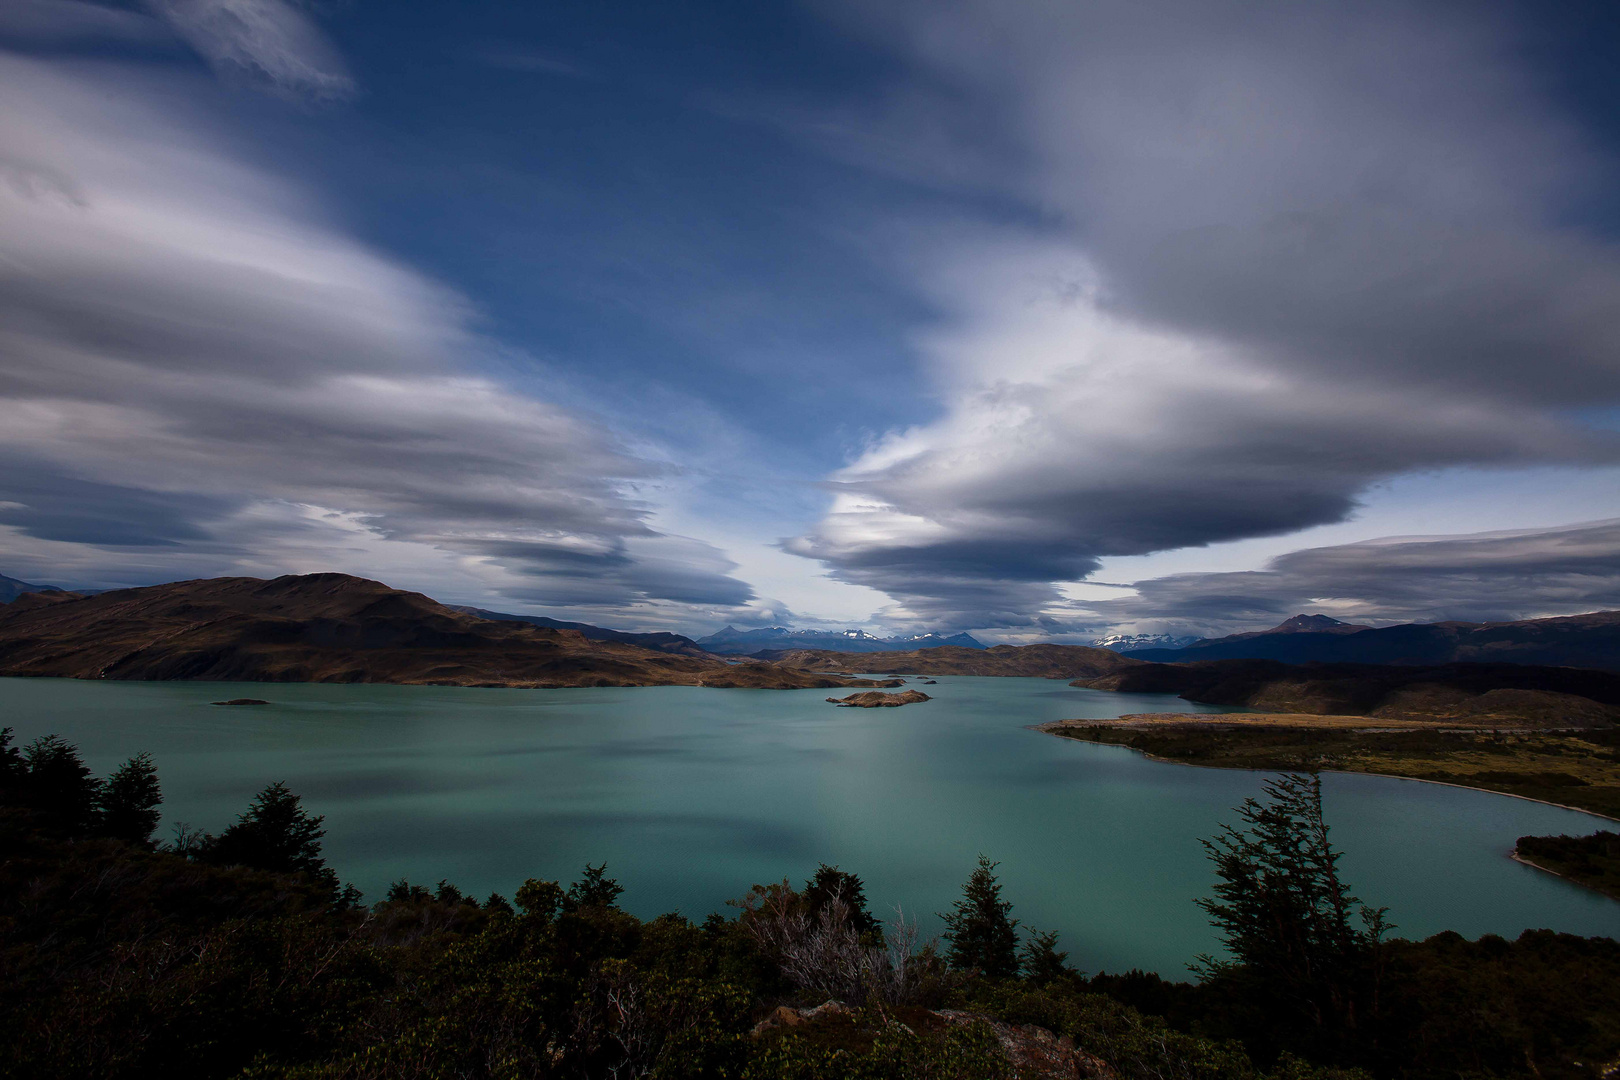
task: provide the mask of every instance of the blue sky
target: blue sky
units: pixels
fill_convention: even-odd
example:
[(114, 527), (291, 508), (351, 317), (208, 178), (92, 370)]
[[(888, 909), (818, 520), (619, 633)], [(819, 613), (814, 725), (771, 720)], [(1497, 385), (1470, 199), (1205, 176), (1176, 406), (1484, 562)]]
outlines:
[(457, 602), (699, 633), (729, 622), (976, 631), (991, 640), (1083, 640), (1114, 630), (1214, 633), (1261, 626), (1306, 607), (1366, 621), (1524, 617), (1620, 606), (1620, 254), (1618, 21), (1604, 5), (1509, 5), (997, 2), (742, 4), (297, 3), (290, 0), (15, 1), (0, 12), (0, 204), (0, 571), (29, 580), (102, 587), (217, 575), (346, 570)]

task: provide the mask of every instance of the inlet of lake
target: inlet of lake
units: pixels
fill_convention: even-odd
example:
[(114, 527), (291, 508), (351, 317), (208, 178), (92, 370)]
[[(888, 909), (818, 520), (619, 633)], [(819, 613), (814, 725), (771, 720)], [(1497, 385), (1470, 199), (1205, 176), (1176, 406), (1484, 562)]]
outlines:
[[(1185, 979), (1187, 962), (1218, 945), (1196, 900), (1214, 881), (1201, 845), (1246, 797), (1259, 795), (1265, 774), (1157, 763), (1124, 748), (1090, 745), (1027, 730), (1045, 720), (1199, 709), (1175, 698), (1081, 690), (1043, 679), (946, 677), (922, 688), (936, 700), (900, 708), (838, 709), (824, 702), (829, 692), (671, 687), (530, 690), (311, 684), (146, 683), (0, 679), (0, 719), (22, 742), (57, 732), (102, 776), (141, 750), (154, 754), (165, 794), (163, 836), (179, 821), (219, 833), (267, 782), (285, 780), (325, 822), (327, 861), (375, 902), (396, 878), (430, 886), (445, 878), (470, 894), (511, 893), (529, 876), (572, 881), (585, 863), (604, 863), (626, 889), (621, 905), (644, 918), (672, 910), (700, 919), (759, 882), (806, 879), (822, 861), (859, 874), (880, 918), (900, 905), (932, 934), (981, 852), (998, 861), (1005, 895), (1027, 927), (1057, 930), (1073, 964), (1091, 972), (1138, 967)], [(1508, 859), (1518, 835), (1592, 832), (1615, 825), (1601, 818), (1504, 796), (1395, 778), (1330, 773), (1324, 777), (1326, 811), (1345, 877), (1364, 902), (1387, 907), (1401, 937), (1423, 937), (1449, 928), (1468, 936), (1545, 928), (1585, 935), (1620, 936), (1620, 904)], [(223, 708), (208, 703), (237, 697), (269, 698), (271, 705)]]

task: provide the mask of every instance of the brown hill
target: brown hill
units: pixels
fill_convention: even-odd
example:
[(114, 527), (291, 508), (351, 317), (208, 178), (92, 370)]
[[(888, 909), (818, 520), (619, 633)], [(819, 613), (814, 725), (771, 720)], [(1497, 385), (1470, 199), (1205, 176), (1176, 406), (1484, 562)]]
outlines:
[(847, 653), (823, 650), (793, 650), (773, 661), (778, 666), (824, 671), (835, 670), (928, 675), (1014, 676), (1076, 679), (1099, 677), (1143, 663), (1104, 649), (1052, 644), (1039, 644), (1023, 646), (998, 645), (987, 649), (947, 646), (900, 652)]
[(378, 683), (536, 687), (687, 684), (732, 687), (789, 688), (870, 686), (875, 684), (760, 663), (730, 664), (717, 657), (675, 655), (624, 643), (590, 640), (575, 631), (483, 619), (446, 607), (424, 596), (348, 575), (330, 573), (264, 579), (234, 578), (205, 579), (77, 597), (65, 594), (19, 600), (0, 608), (0, 675), (120, 679)]
[(1174, 693), (1189, 701), (1282, 712), (1529, 726), (1595, 727), (1620, 722), (1620, 674), (1603, 671), (1510, 664), (1453, 664), (1430, 667), (1348, 664), (1287, 664), (1266, 660), (1226, 660), (1184, 664), (1143, 664), (1102, 677), (1075, 681), (1074, 686), (1126, 692)]

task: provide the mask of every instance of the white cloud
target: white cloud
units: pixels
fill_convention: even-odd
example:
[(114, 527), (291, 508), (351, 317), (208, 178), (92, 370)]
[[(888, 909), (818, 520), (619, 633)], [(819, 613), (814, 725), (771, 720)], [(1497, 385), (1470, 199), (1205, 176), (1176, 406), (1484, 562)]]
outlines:
[(844, 5), (844, 16), (898, 50), (913, 66), (903, 96), (934, 95), (941, 111), (965, 99), (1017, 139), (992, 190), (1021, 201), (1032, 226), (932, 224), (897, 265), (942, 316), (917, 346), (946, 403), (940, 420), (890, 434), (831, 480), (842, 489), (824, 520), (788, 549), (823, 560), (839, 578), (880, 588), (896, 599), (889, 619), (938, 626), (1060, 626), (1075, 617), (1054, 585), (1086, 576), (1104, 559), (1292, 532), (1346, 519), (1372, 484), (1414, 471), (1463, 467), (1594, 466), (1620, 461), (1620, 441), (1573, 411), (1620, 403), (1620, 252), (1561, 223), (1567, 204), (1611, 175), (1528, 76), (1506, 60), (1509, 29), (1481, 13), (1376, 5), (1277, 9), (1208, 1), (1069, 5), (967, 1), (952, 4)]
[(10, 527), (9, 564), (54, 581), (76, 567), (104, 582), (313, 567), (394, 574), (422, 588), (443, 573), (477, 599), (512, 597), (642, 614), (665, 622), (681, 611), (749, 613), (756, 597), (714, 548), (654, 530), (637, 486), (655, 485), (664, 468), (628, 451), (599, 421), (516, 392), (477, 371), (486, 345), (467, 329), (465, 306), (454, 294), (335, 230), (301, 192), (223, 153), (175, 99), (155, 99), (19, 59), (0, 57), (0, 156), (13, 180), (0, 195), (0, 523)]
[(168, 21), (174, 29), (222, 74), (245, 77), (286, 94), (319, 98), (343, 98), (353, 93), (356, 86), (340, 55), (310, 18), (285, 0), (147, 0), (148, 6)]

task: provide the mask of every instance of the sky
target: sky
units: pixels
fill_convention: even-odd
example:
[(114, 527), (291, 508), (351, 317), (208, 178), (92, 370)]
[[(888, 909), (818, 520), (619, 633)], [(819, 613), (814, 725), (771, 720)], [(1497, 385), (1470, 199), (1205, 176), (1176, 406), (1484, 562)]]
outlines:
[(101, 589), (218, 575), (347, 571), (455, 603), (696, 635), (724, 626), (860, 627), (879, 634), (969, 630), (988, 641), (1085, 641), (1111, 633), (1229, 634), (1309, 611), (1370, 623), (1530, 618), (1620, 606), (1620, 10), (1606, 4), (999, 0), (587, 3), (497, 0), (5, 0), (0, 23), (0, 573), (34, 582)]

